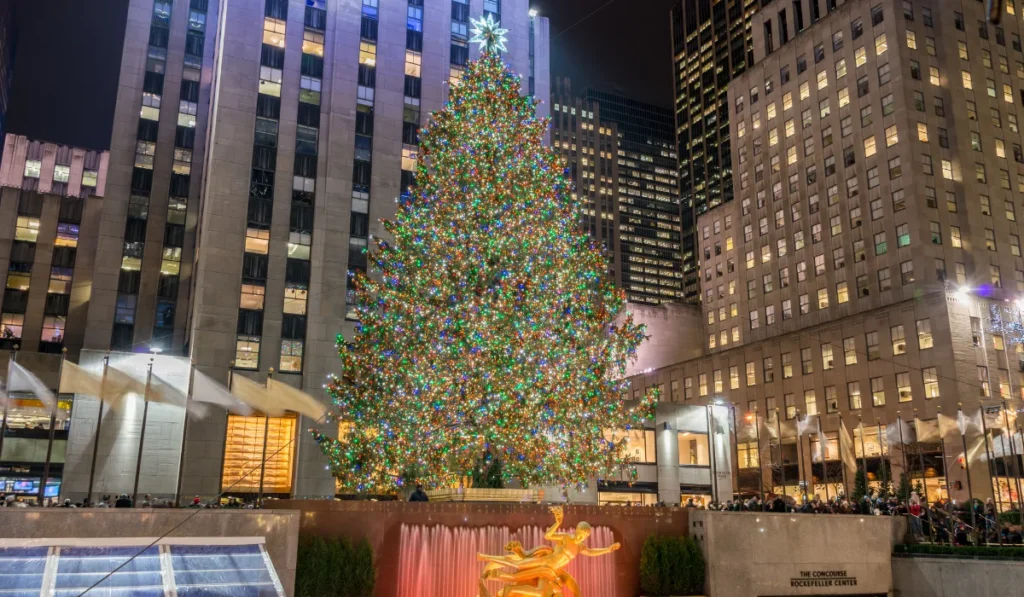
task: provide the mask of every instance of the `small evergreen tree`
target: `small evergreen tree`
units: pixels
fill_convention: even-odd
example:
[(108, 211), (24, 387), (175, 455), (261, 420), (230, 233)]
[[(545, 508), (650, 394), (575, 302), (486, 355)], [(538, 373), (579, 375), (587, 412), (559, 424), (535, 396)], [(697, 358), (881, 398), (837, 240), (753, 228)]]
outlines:
[(911, 489), (911, 485), (908, 477), (905, 472), (901, 472), (899, 482), (898, 488), (896, 495), (901, 501), (905, 501), (909, 500)]
[(858, 469), (855, 476), (855, 482), (852, 494), (852, 499), (855, 501), (861, 501), (868, 491), (866, 473), (862, 470)]
[(879, 488), (879, 497), (885, 499), (892, 493), (892, 486), (889, 465), (887, 461), (883, 459), (880, 465), (879, 472), (879, 479), (880, 483)]

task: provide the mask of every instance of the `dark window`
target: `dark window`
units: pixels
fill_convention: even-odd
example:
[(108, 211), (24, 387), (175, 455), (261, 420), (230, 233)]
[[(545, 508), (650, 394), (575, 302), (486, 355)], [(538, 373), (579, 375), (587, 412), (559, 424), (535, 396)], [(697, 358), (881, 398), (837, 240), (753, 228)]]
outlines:
[(468, 3), (464, 4), (457, 2), (452, 2), (452, 10), (451, 17), (453, 21), (465, 22), (469, 22), (469, 7)]
[(804, 21), (802, 8), (802, 4), (801, 0), (794, 0), (793, 5), (793, 11), (795, 19), (796, 29), (798, 33), (804, 29)]
[(306, 327), (306, 316), (284, 313), (282, 323), (282, 337), (289, 339), (301, 339), (305, 337)]
[(70, 295), (60, 294), (48, 293), (46, 297), (44, 308), (44, 315), (51, 315), (62, 316), (67, 315), (70, 301)]
[(144, 78), (143, 92), (159, 95), (163, 95), (163, 83), (164, 79), (163, 74), (146, 71)]
[(780, 69), (780, 84), (784, 85), (790, 81), (790, 75), (789, 66), (785, 66)]
[(247, 217), (249, 225), (259, 228), (269, 228), (271, 222), (273, 201), (269, 198), (255, 197), (250, 197), (248, 205), (248, 213)]
[(204, 38), (203, 33), (199, 32), (189, 31), (186, 36), (186, 54), (199, 57), (203, 56), (204, 44)]
[(370, 187), (371, 173), (371, 164), (368, 162), (356, 160), (353, 169), (353, 184), (366, 187)]
[(321, 106), (299, 102), (298, 108), (297, 121), (299, 125), (311, 127), (315, 128), (319, 128), (320, 118), (320, 107)]
[(294, 232), (312, 232), (313, 220), (313, 209), (311, 205), (293, 201), (291, 208), (290, 219), (290, 230)]
[(375, 78), (376, 68), (366, 65), (360, 64), (358, 70), (358, 84), (367, 87), (375, 87)]
[(871, 8), (871, 15), (872, 25), (876, 26), (882, 22), (883, 22), (884, 18), (883, 5), (877, 5)]
[[(451, 64), (459, 66), (465, 66), (468, 61), (468, 46), (453, 43), (451, 46)], [(452, 5), (458, 6), (457, 2)]]
[(53, 253), (51, 264), (54, 267), (73, 268), (76, 261), (77, 249), (72, 247), (55, 247)]
[(863, 25), (861, 19), (857, 18), (851, 22), (851, 29), (852, 39), (857, 40), (863, 33)]
[(413, 98), (420, 98), (421, 92), (421, 78), (408, 75), (405, 76), (404, 92), (405, 96)]
[(261, 45), (261, 65), (278, 69), (284, 69), (285, 52), (284, 48), (277, 47), (266, 44)]
[(84, 202), (76, 198), (70, 197), (62, 197), (59, 210), (59, 220), (63, 222), (70, 222), (77, 223), (81, 222)]
[(806, 71), (807, 67), (807, 63), (805, 55), (800, 55), (797, 59), (797, 71), (798, 75)]
[(150, 142), (156, 142), (158, 131), (158, 123), (152, 120), (139, 118), (139, 121), (137, 133), (137, 139)]
[(164, 246), (179, 248), (184, 246), (185, 227), (181, 225), (168, 223), (165, 226)]
[(288, 0), (265, 0), (265, 16), (283, 20), (287, 20), (287, 12)]
[(111, 348), (116, 350), (129, 351), (132, 349), (133, 337), (133, 324), (115, 323), (112, 336), (111, 344)]
[(421, 31), (409, 29), (406, 33), (406, 45), (407, 49), (419, 52), (421, 52), (423, 44), (422, 42), (423, 38)]
[(154, 324), (156, 328), (166, 329), (169, 328), (173, 328), (175, 312), (175, 305), (173, 302), (161, 301), (157, 304)]
[(243, 335), (259, 336), (262, 335), (262, 312), (240, 309), (237, 324), (237, 333)]
[(301, 75), (319, 78), (323, 78), (323, 58), (313, 55), (307, 54), (303, 54), (301, 60)]
[(141, 168), (134, 168), (132, 175), (132, 189), (133, 193), (144, 194), (148, 195), (152, 188), (152, 170)]
[(403, 122), (402, 140), (403, 144), (414, 145), (418, 145), (418, 131), (419, 127), (418, 123)]
[(987, 22), (979, 20), (978, 23), (978, 31), (979, 37), (986, 40), (990, 38), (989, 37), (987, 26)]
[(257, 280), (265, 280), (267, 275), (267, 256), (263, 255), (245, 252), (243, 258), (242, 277), (246, 279)]
[(378, 28), (379, 24), (377, 20), (368, 18), (364, 16), (361, 19), (360, 34), (362, 38), (371, 41), (376, 41), (378, 37)]
[(823, 44), (817, 44), (814, 48), (814, 56), (816, 64), (822, 61), (825, 57), (825, 53)]
[(195, 132), (195, 128), (181, 126), (177, 126), (175, 134), (175, 146), (186, 149), (192, 149), (194, 146)]
[(118, 292), (122, 294), (135, 294), (138, 292), (141, 276), (141, 272), (136, 270), (120, 270), (118, 284)]
[(149, 34), (149, 45), (160, 48), (167, 48), (169, 35), (169, 30), (162, 27), (151, 27)]
[(182, 197), (186, 197), (189, 195), (190, 177), (191, 176), (182, 174), (172, 173), (171, 177), (169, 194), (173, 196)]
[(257, 197), (272, 198), (273, 194), (273, 187), (275, 175), (273, 171), (253, 169), (251, 172), (250, 193), (250, 197)]
[(280, 98), (258, 93), (257, 102), (257, 116), (263, 118), (267, 118), (276, 120), (280, 118)]
[(310, 261), (299, 259), (288, 259), (286, 263), (286, 283), (302, 285), (308, 285), (310, 277)]
[(169, 276), (161, 275), (158, 280), (158, 297), (165, 299), (177, 299), (178, 292), (179, 276)]
[(350, 234), (355, 237), (366, 238), (368, 237), (368, 231), (369, 219), (367, 214), (352, 212), (350, 220)]
[(374, 121), (372, 109), (365, 111), (361, 109), (357, 111), (356, 118), (356, 134), (361, 135), (372, 136), (374, 128)]
[(310, 28), (322, 31), (326, 30), (326, 11), (308, 6), (305, 7), (304, 25)]
[(274, 148), (263, 146), (254, 146), (252, 165), (253, 168), (265, 170), (276, 170), (276, 152)]
[(309, 178), (315, 178), (317, 173), (317, 156), (313, 155), (306, 155), (297, 153), (295, 156), (295, 165), (294, 175)]

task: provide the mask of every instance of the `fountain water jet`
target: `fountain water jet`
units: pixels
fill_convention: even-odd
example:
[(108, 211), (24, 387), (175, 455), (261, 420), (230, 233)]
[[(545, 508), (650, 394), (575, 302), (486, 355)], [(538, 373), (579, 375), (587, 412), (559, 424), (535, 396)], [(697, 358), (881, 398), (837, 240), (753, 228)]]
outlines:
[[(549, 544), (544, 538), (544, 529), (538, 526), (523, 527), (514, 532), (507, 527), (490, 526), (477, 528), (412, 525), (402, 524), (400, 537), (398, 597), (476, 597), (482, 564), (477, 559), (477, 553), (502, 553), (508, 541), (517, 540), (527, 547)], [(615, 597), (615, 555), (599, 558), (577, 558), (566, 569), (578, 581), (583, 597)], [(607, 527), (595, 527), (587, 543), (598, 546), (605, 546), (614, 542), (613, 532)], [(500, 583), (488, 583), (489, 590), (497, 593)]]

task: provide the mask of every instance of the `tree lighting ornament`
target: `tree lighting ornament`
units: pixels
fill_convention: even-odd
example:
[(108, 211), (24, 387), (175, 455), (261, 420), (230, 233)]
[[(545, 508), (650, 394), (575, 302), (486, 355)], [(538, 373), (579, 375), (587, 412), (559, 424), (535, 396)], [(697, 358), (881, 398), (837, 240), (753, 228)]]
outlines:
[(508, 29), (501, 28), (499, 22), (495, 21), (492, 14), (488, 14), (479, 20), (470, 19), (470, 23), (474, 26), (471, 30), (473, 37), (468, 41), (480, 44), (480, 50), (484, 53), (493, 52), (500, 53), (507, 52), (506, 46)]
[(1015, 346), (1024, 344), (1024, 313), (1020, 302), (1013, 303), (994, 303), (990, 305), (989, 332), (1002, 335), (1004, 343)]
[(624, 295), (610, 284), (607, 258), (581, 227), (583, 208), (565, 177), (566, 166), (556, 151), (541, 144), (549, 121), (535, 117), (534, 99), (520, 95), (520, 82), (493, 49), (469, 65), (460, 84), (452, 86), (448, 103), (421, 132), (415, 182), (393, 221), (383, 225), (393, 241), (375, 238), (367, 257), (371, 275), (353, 274), (354, 314), (359, 323), (349, 343), (337, 337), (343, 372), (328, 384), (339, 435), (312, 430), (342, 490), (389, 494), (413, 480), (430, 487), (454, 487), (471, 474), (484, 453), (500, 460), (503, 481), (583, 487), (592, 479), (630, 467), (624, 430), (640, 427), (652, 414), (656, 391), (636, 402), (627, 402), (626, 366), (644, 339), (644, 328), (623, 313)]

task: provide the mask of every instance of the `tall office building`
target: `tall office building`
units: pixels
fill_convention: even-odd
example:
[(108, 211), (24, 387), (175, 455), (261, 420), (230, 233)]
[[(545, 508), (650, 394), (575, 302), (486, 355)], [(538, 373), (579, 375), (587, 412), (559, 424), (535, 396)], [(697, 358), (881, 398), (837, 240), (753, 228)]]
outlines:
[[(130, 0), (104, 195), (83, 200), (79, 259), (74, 268), (70, 303), (76, 305), (76, 289), (82, 290), (83, 311), (68, 317), (58, 343), (41, 332), (46, 281), (31, 280), (22, 327), (8, 325), (5, 296), (3, 333), (24, 351), (69, 349), (69, 358), (111, 350), (189, 356), (199, 371), (227, 384), (232, 363), (235, 375), (263, 381), (271, 370), (277, 379), (321, 396), (325, 377), (338, 370), (337, 335), (351, 336), (355, 328), (348, 306), (349, 272), (365, 270), (369, 237), (386, 234), (379, 220), (391, 218), (412, 181), (418, 152), (417, 130), (445, 103), (450, 85), (458, 85), (466, 64), (480, 52), (469, 44), (470, 21), (491, 13), (509, 32), (507, 60), (539, 101), (538, 115), (548, 115), (548, 21), (530, 10), (526, 0), (447, 0), (442, 2), (358, 0)], [(286, 495), (333, 495), (335, 488), (318, 450), (297, 418), (227, 417), (189, 422), (184, 454), (184, 493), (212, 495), (223, 489), (256, 492), (255, 480), (245, 467), (260, 460), (266, 434), (274, 464), (267, 469), (266, 493)], [(42, 152), (42, 160), (14, 152), (3, 159), (12, 174), (5, 183), (23, 190), (4, 192), (10, 214), (36, 190), (31, 179), (50, 177), (46, 151), (21, 138), (27, 152)], [(177, 463), (181, 433), (179, 413), (177, 427), (167, 427), (164, 450), (153, 458)], [(95, 425), (95, 400), (76, 404), (72, 424)], [(17, 218), (6, 219), (0, 234), (14, 238)], [(82, 446), (69, 445), (69, 469), (80, 458)], [(117, 458), (119, 438), (110, 438), (109, 458)], [(105, 412), (104, 419), (139, 415)], [(86, 487), (80, 469), (75, 492)], [(150, 493), (174, 493), (164, 484)], [(124, 491), (108, 484), (96, 491)], [(36, 226), (51, 227), (34, 215)]]
[[(931, 500), (948, 494), (955, 499), (994, 497), (1001, 509), (1009, 507), (1022, 466), (1004, 427), (1024, 404), (1021, 319), (1024, 273), (1018, 218), (1024, 206), (1024, 152), (1020, 129), (1024, 99), (1024, 14), (1008, 2), (1000, 26), (988, 24), (983, 3), (965, 2), (952, 6), (928, 0), (853, 0), (838, 6), (811, 1), (767, 4), (752, 20), (753, 63), (727, 87), (735, 199), (700, 213), (696, 228), (704, 250), (701, 268), (705, 355), (637, 378), (638, 386), (663, 385), (670, 400), (693, 404), (730, 402), (741, 415), (768, 415), (759, 437), (741, 439), (739, 454), (747, 491), (755, 491), (759, 470), (767, 486), (795, 494), (804, 483), (812, 493), (835, 494), (837, 480), (851, 481), (852, 469), (839, 463), (842, 451), (850, 450), (875, 484), (887, 460), (897, 482), (901, 471), (923, 484)], [(960, 403), (969, 418), (986, 408), (992, 469), (984, 460), (970, 462), (970, 484), (963, 466), (953, 464), (962, 444), (954, 419)], [(971, 426), (967, 441), (980, 443), (982, 431)], [(771, 435), (782, 435), (782, 456)]]
[(585, 198), (585, 223), (593, 238), (604, 246), (609, 254), (611, 273), (617, 286), (624, 289), (630, 302), (654, 304), (683, 300), (682, 287), (680, 241), (681, 231), (672, 114), (669, 110), (619, 95), (591, 89), (574, 97), (568, 79), (557, 83), (552, 124), (552, 145), (565, 156), (577, 193)]
[(0, 7), (0, 142), (2, 144), (5, 132), (6, 114), (10, 98), (17, 33), (14, 20), (14, 2), (4, 2)]

